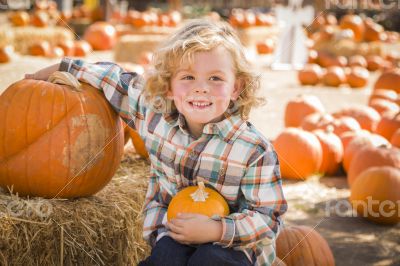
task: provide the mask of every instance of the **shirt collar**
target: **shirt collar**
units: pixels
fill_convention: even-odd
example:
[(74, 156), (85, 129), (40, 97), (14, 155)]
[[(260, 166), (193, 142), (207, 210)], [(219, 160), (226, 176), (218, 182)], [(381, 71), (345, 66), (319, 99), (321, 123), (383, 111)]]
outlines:
[[(228, 143), (233, 142), (243, 131), (247, 126), (246, 122), (241, 118), (239, 114), (233, 116), (230, 112), (226, 112), (225, 115), (226, 118), (219, 122), (215, 123), (210, 123), (205, 126), (203, 130), (203, 134), (215, 135), (219, 135), (222, 139)], [(183, 115), (176, 111), (171, 113), (165, 113), (164, 118), (169, 125), (173, 127), (178, 126), (183, 133), (190, 135), (187, 128), (185, 119)]]

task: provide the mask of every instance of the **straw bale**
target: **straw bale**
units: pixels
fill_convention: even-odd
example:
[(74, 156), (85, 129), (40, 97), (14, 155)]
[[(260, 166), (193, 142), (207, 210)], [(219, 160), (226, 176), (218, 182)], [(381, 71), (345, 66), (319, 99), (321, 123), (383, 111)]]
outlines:
[(141, 159), (131, 151), (127, 151), (124, 156), (120, 167), (110, 183), (100, 192), (91, 197), (68, 200), (64, 199), (22, 198), (2, 191), (0, 195), (0, 265), (125, 265), (135, 265), (149, 254), (149, 248), (142, 238), (142, 207), (147, 185), (147, 179), (149, 175), (149, 165), (148, 161)]
[(52, 45), (54, 45), (61, 41), (66, 40), (74, 40), (75, 37), (73, 32), (67, 28), (63, 27), (48, 27), (42, 28), (30, 26), (20, 27), (11, 27), (6, 25), (0, 27), (0, 46), (5, 44), (9, 44), (13, 45), (16, 52), (23, 54), (27, 54), (30, 46), (36, 42), (41, 41), (48, 41)]

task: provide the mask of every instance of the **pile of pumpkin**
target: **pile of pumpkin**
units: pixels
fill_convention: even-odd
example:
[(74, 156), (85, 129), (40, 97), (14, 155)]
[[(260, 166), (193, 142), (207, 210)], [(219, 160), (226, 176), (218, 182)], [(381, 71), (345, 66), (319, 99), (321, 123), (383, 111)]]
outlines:
[[(376, 83), (368, 102), (368, 106), (358, 105), (347, 107), (330, 114), (325, 112), (325, 108), (317, 97), (312, 95), (302, 95), (288, 102), (285, 112), (285, 124), (286, 128), (273, 142), (280, 160), (282, 177), (296, 179), (306, 179), (316, 173), (329, 176), (337, 174), (342, 166), (347, 175), (348, 184), (351, 188), (351, 202), (367, 201), (368, 196), (381, 201), (388, 200), (395, 203), (400, 200), (400, 95), (400, 69), (384, 72)], [(368, 218), (377, 222), (389, 224), (400, 222), (400, 208), (393, 215), (386, 217), (381, 215), (374, 217), (368, 214)], [(358, 204), (357, 209), (360, 214), (364, 212), (363, 205)], [(380, 206), (373, 206), (374, 210)]]
[(390, 69), (397, 66), (399, 61), (398, 55), (393, 54), (394, 51), (385, 52), (382, 43), (396, 43), (400, 40), (397, 32), (385, 32), (383, 27), (369, 18), (362, 19), (359, 15), (345, 15), (340, 21), (339, 26), (335, 16), (331, 14), (317, 16), (310, 28), (308, 44), (310, 48), (309, 54), (308, 63), (298, 74), (298, 79), (302, 85), (315, 85), (322, 83), (327, 86), (337, 87), (341, 85), (346, 84), (353, 88), (358, 88), (365, 87), (368, 81), (369, 71), (384, 70)]

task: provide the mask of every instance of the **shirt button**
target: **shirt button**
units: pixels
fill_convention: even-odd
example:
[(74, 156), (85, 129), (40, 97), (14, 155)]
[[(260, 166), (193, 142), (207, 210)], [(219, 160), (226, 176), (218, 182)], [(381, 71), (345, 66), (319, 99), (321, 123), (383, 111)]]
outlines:
[(219, 170), (219, 176), (221, 177), (225, 175), (226, 173), (226, 169), (222, 168)]

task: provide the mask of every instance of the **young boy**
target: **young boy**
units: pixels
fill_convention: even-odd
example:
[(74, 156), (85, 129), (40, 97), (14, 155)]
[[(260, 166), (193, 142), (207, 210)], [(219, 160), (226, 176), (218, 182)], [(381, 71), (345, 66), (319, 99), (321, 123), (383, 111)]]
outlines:
[[(251, 108), (260, 104), (262, 100), (254, 95), (260, 85), (257, 78), (252, 74), (239, 40), (227, 24), (197, 20), (189, 23), (169, 38), (154, 55), (153, 62), (154, 68), (149, 74), (145, 83), (136, 73), (125, 72), (117, 65), (109, 63), (90, 64), (79, 60), (63, 59), (60, 65), (50, 66), (26, 78), (46, 79), (54, 70), (68, 71), (82, 81), (101, 89), (112, 106), (128, 124), (136, 129), (145, 141), (151, 159), (151, 175), (144, 205), (144, 237), (153, 247), (151, 255), (139, 265), (270, 265), (275, 257), (275, 239), (282, 224), (281, 215), (288, 209), (283, 193), (277, 156), (271, 144), (247, 120)], [(197, 214), (182, 213), (168, 223), (166, 216), (168, 205), (174, 195), (185, 187), (196, 184), (200, 181), (219, 192), (226, 200), (230, 208), (230, 214), (224, 217), (209, 217)]]

